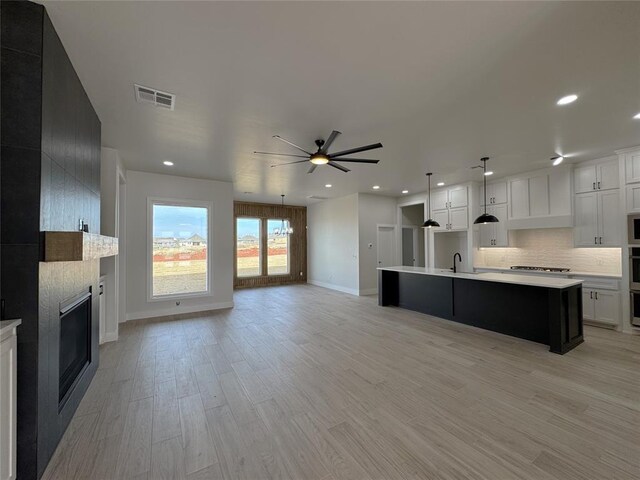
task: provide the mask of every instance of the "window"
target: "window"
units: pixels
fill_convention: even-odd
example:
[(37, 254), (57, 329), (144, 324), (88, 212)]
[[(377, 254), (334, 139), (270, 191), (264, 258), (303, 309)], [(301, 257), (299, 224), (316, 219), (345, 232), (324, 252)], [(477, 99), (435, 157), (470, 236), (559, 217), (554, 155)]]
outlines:
[(254, 218), (237, 218), (236, 233), (236, 243), (237, 277), (249, 277), (261, 275), (261, 250), (260, 246), (261, 242), (261, 220)]
[(208, 250), (209, 228), (209, 205), (193, 202), (150, 200), (150, 214), (152, 238), (150, 297), (153, 299), (171, 296), (188, 296), (209, 293), (209, 263)]
[[(279, 235), (282, 228), (283, 222), (281, 219), (267, 219), (268, 232), (267, 245), (267, 275), (285, 275), (289, 274), (289, 235)], [(285, 220), (284, 225), (285, 229), (289, 229), (289, 222)]]

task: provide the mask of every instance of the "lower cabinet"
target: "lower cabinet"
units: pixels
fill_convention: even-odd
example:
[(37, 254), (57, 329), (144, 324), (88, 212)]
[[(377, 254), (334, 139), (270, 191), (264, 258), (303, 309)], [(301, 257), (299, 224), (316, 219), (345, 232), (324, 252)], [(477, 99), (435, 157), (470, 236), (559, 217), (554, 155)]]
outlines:
[(619, 325), (620, 309), (620, 294), (616, 291), (600, 290), (583, 287), (583, 320), (593, 322), (597, 324), (605, 324), (615, 326)]

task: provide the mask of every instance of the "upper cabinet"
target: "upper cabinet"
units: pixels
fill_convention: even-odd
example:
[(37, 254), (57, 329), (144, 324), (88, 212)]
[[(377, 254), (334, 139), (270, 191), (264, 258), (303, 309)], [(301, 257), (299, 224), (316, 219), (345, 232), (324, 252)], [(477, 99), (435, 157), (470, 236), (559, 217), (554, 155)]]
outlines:
[[(499, 182), (491, 183), (487, 185), (486, 201), (487, 205), (499, 204), (503, 204), (507, 203), (507, 181), (501, 181)], [(480, 189), (480, 205), (484, 206), (485, 199), (483, 186)]]
[(613, 159), (585, 166), (579, 166), (574, 169), (574, 183), (575, 193), (583, 193), (602, 190), (606, 190), (619, 188), (619, 163), (617, 159)]
[(455, 186), (434, 191), (431, 195), (431, 203), (432, 217), (441, 225), (437, 230), (463, 230), (468, 228), (468, 186), (464, 185), (462, 186)]
[(626, 183), (633, 183), (640, 182), (640, 150), (636, 150), (634, 151), (630, 151), (623, 153), (625, 162), (625, 179)]
[(507, 188), (509, 229), (569, 227), (573, 226), (571, 190), (571, 168), (569, 166), (530, 172), (507, 179)]

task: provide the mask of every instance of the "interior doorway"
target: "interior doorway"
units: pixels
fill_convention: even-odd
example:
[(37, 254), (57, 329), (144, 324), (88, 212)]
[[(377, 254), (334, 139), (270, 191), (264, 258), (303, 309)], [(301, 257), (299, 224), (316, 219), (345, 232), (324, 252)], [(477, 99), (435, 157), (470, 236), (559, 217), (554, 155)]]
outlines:
[(400, 253), (403, 266), (413, 266), (424, 267), (426, 264), (426, 256), (425, 233), (423, 228), (421, 228), (424, 221), (424, 203), (400, 206), (400, 222), (401, 226), (400, 241)]
[(396, 265), (395, 258), (395, 241), (396, 231), (395, 226), (389, 225), (378, 225), (377, 230), (377, 253), (378, 267), (387, 267)]

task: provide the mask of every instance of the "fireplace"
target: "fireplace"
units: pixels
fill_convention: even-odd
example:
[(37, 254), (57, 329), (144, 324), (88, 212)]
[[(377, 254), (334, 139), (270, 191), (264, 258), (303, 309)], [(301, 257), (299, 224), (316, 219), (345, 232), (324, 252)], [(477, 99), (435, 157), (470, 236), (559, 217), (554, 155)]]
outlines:
[(82, 374), (91, 362), (91, 308), (92, 293), (90, 289), (60, 303), (60, 329), (59, 364), (59, 389), (58, 404), (59, 411), (62, 409)]

